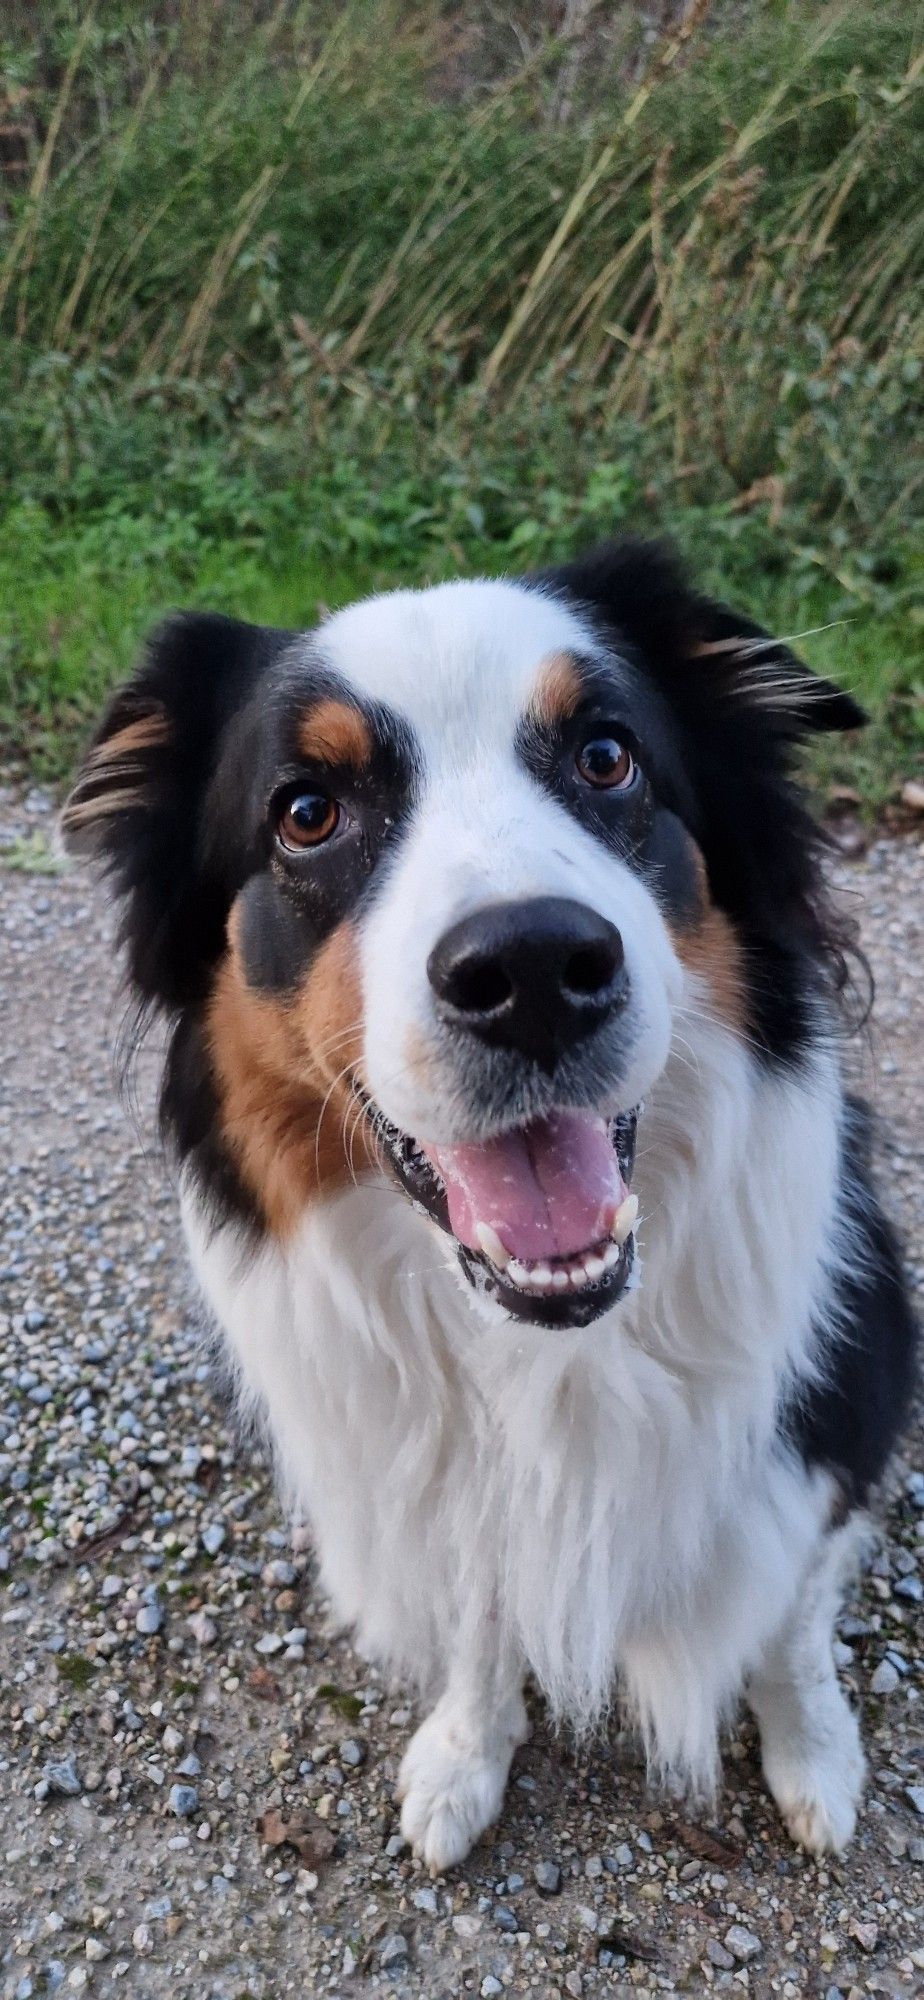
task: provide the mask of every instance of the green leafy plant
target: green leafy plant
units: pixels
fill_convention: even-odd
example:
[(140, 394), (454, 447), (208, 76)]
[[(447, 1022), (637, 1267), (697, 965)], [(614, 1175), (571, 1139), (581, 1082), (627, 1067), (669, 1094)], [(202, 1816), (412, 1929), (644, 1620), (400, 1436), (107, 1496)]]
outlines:
[(883, 799), (920, 752), (922, 310), (924, 238), (919, 189), (924, 71), (920, 12), (906, 1), (696, 0), (652, 48), (633, 30), (634, 10), (590, 10), (587, 24), (556, 34), (560, 10), (529, 8), (529, 31), (469, 58), (464, 18), (431, 0), (214, 7), (53, 2), (0, 42), (0, 85), (28, 137), (26, 169), (0, 212), (0, 431), (0, 729), (37, 769), (59, 773), (151, 618), (179, 600), (299, 624), (361, 589), (458, 572), (524, 567), (621, 528), (673, 533), (706, 583), (801, 642), (808, 658), (857, 688), (875, 717), (856, 767), (865, 798)]

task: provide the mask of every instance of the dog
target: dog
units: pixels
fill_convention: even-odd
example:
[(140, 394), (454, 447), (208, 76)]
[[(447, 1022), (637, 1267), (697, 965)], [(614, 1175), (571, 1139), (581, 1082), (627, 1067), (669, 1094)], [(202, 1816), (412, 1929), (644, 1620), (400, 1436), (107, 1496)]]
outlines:
[(858, 1721), (835, 1677), (831, 1636), (841, 1594), (862, 1553), (870, 1499), (912, 1391), (914, 1329), (896, 1246), (871, 1184), (869, 1118), (842, 1080), (844, 945), (823, 884), (823, 844), (793, 775), (797, 746), (812, 732), (857, 729), (858, 704), (746, 618), (698, 593), (663, 546), (625, 541), (523, 580), (464, 580), (370, 597), (297, 634), (195, 613), (169, 619), (107, 711), (63, 813), (68, 840), (104, 858), (121, 902), (132, 993), (170, 1021), (161, 1102), (195, 1274), (232, 1354), (241, 1407), (267, 1427), (286, 1504), (312, 1525), (323, 1586), (362, 1651), (414, 1683), (434, 1704), (409, 1744), (399, 1778), (403, 1835), (435, 1873), (458, 1863), (501, 1810), (512, 1755), (528, 1734), (523, 1684), (532, 1675), (555, 1718), (589, 1731), (619, 1698), (639, 1729), (653, 1774), (708, 1801), (719, 1780), (719, 1729), (743, 1693), (758, 1721), (766, 1783), (793, 1838), (815, 1853), (843, 1848), (854, 1828), (864, 1769)]

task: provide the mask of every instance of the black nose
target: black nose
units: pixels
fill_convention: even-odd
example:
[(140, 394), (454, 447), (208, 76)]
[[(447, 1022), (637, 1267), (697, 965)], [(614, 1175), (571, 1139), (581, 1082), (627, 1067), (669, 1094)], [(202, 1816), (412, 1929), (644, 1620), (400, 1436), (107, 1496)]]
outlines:
[(442, 936), (430, 956), (427, 971), (444, 1019), (469, 1030), (488, 1043), (517, 1051), (550, 1071), (570, 1048), (600, 1025), (625, 998), (627, 984), (620, 931), (591, 908), (571, 899), (545, 897), (485, 906), (456, 924)]

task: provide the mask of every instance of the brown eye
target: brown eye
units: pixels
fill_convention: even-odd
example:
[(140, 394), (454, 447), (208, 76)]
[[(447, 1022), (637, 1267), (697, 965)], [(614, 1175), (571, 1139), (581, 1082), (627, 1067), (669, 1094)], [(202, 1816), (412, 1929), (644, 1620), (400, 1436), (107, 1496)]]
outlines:
[(633, 782), (637, 767), (629, 750), (615, 738), (607, 735), (590, 738), (577, 752), (576, 765), (580, 776), (589, 784), (599, 789), (627, 790)]
[(325, 795), (317, 792), (306, 791), (297, 795), (289, 801), (278, 822), (277, 832), (281, 845), (288, 850), (300, 851), (319, 846), (331, 837), (339, 822), (340, 809), (336, 802)]

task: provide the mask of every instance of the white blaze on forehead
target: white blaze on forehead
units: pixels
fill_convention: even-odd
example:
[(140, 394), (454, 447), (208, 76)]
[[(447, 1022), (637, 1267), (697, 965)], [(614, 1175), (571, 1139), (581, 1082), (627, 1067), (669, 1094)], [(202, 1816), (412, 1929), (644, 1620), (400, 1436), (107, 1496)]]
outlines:
[(600, 651), (591, 623), (553, 597), (515, 582), (461, 581), (418, 592), (400, 591), (369, 599), (336, 614), (317, 634), (321, 658), (361, 698), (382, 702), (411, 724), (423, 765), (413, 813), (360, 927), (365, 1023), (364, 1075), (372, 1095), (393, 1123), (422, 1141), (448, 1144), (470, 1140), (477, 1108), (469, 1102), (440, 1036), (426, 964), (438, 938), (452, 923), (490, 901), (556, 894), (588, 903), (622, 932), (633, 999), (635, 1044), (625, 1063), (619, 1109), (636, 1102), (664, 1066), (670, 1038), (670, 992), (680, 974), (663, 921), (648, 888), (528, 772), (515, 750), (516, 729), (535, 694), (542, 665), (557, 655)]
[(615, 925), (622, 935), (632, 998), (634, 1046), (623, 1068), (619, 1098), (605, 1109), (626, 1109), (643, 1097), (665, 1062), (670, 1042), (671, 1007), (679, 997), (683, 977), (658, 907), (643, 879), (585, 828), (519, 764), (511, 743), (493, 752), (482, 735), (467, 762), (428, 754), (429, 779), (377, 893), (359, 925), (365, 1028), (365, 1078), (372, 1095), (393, 1123), (427, 1143), (464, 1143), (475, 1135), (472, 1111), (439, 1034), (426, 965), (439, 937), (454, 923), (486, 903), (552, 894), (581, 901)]
[(382, 701), (403, 714), (414, 728), (426, 757), (462, 755), (477, 738), (497, 745), (511, 737), (533, 691), (540, 664), (555, 652), (594, 650), (596, 641), (588, 623), (556, 598), (512, 581), (460, 581), (417, 591), (401, 590), (364, 600), (334, 615), (318, 634), (318, 646), (327, 664), (363, 697)]

